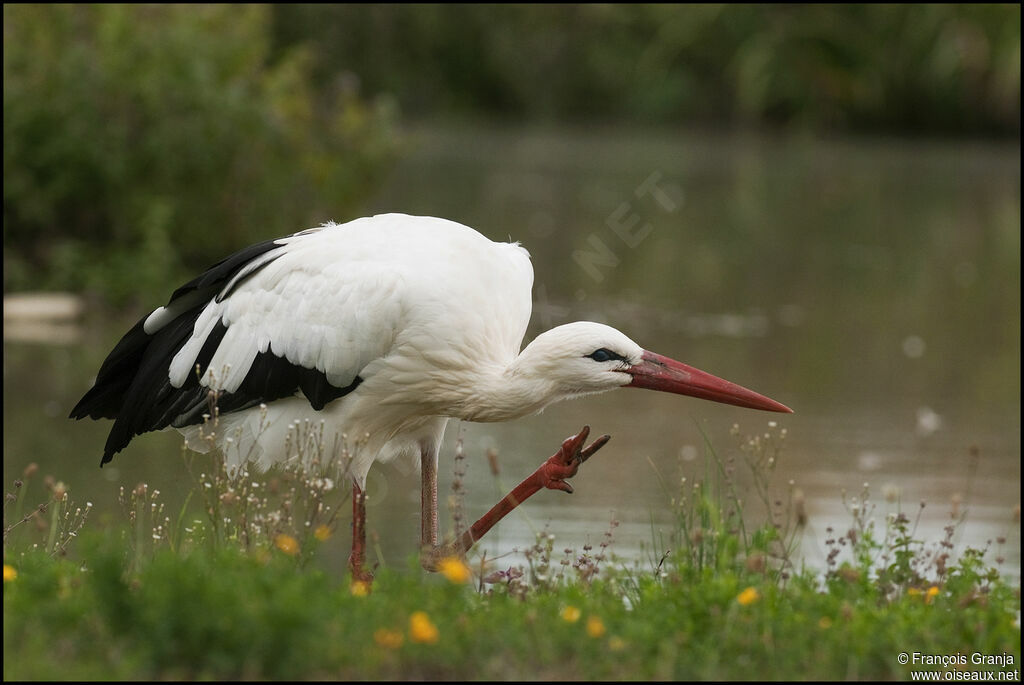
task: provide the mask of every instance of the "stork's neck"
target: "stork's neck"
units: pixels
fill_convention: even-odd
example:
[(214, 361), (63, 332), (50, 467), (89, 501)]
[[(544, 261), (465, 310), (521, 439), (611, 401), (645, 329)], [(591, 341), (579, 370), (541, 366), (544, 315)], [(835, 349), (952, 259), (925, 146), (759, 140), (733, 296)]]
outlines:
[(551, 403), (561, 398), (556, 393), (553, 384), (523, 371), (517, 358), (507, 365), (495, 364), (475, 368), (472, 373), (448, 386), (448, 396), (453, 400), (445, 413), (460, 419), (481, 422), (495, 422), (515, 419), (538, 412)]
[(455, 394), (458, 398), (449, 415), (466, 420), (485, 422), (505, 421), (537, 413), (552, 403), (571, 397), (577, 394), (566, 390), (558, 383), (557, 365), (552, 364), (546, 352), (537, 345), (531, 343), (516, 356), (504, 362), (496, 360), (467, 369), (461, 379), (455, 378)]

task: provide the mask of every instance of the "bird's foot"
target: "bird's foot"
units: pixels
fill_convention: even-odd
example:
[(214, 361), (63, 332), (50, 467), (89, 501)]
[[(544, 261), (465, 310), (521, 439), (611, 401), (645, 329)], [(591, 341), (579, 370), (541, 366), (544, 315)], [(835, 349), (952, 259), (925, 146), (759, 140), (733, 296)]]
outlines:
[(364, 560), (362, 556), (354, 553), (349, 557), (349, 567), (352, 579), (353, 586), (359, 584), (368, 591), (374, 579), (373, 573), (364, 567)]
[(583, 447), (590, 432), (590, 426), (584, 426), (579, 433), (566, 439), (558, 452), (550, 457), (536, 472), (543, 487), (551, 489), (557, 489), (569, 493), (573, 493), (573, 487), (564, 480), (576, 475), (580, 466), (610, 440), (610, 435), (601, 436), (588, 446)]
[(421, 548), (420, 555), (420, 564), (423, 569), (430, 572), (436, 572), (440, 570), (442, 560), (454, 558), (464, 560), (465, 555), (467, 550), (463, 549), (458, 539), (444, 544), (434, 546), (426, 545)]
[(608, 435), (601, 436), (588, 446), (584, 446), (590, 431), (589, 426), (585, 426), (579, 433), (565, 440), (557, 453), (553, 455), (455, 540), (442, 545), (432, 544), (425, 539), (420, 558), (422, 567), (429, 571), (438, 571), (444, 559), (452, 557), (460, 558), (499, 521), (542, 488), (557, 489), (572, 494), (574, 488), (564, 480), (576, 475), (580, 466), (611, 439)]

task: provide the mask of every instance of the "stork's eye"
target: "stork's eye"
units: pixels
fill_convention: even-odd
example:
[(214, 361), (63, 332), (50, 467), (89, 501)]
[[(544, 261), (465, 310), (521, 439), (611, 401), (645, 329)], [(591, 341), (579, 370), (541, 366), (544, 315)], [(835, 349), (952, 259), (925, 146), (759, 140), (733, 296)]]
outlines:
[(604, 362), (614, 360), (625, 361), (625, 357), (617, 353), (605, 348), (601, 348), (586, 356), (598, 362)]

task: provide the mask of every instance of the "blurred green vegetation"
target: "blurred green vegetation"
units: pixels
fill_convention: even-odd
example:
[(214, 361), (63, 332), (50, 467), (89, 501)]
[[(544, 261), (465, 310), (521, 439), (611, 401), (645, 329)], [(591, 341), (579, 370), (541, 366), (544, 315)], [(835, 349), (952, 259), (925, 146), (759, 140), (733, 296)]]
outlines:
[[(806, 572), (779, 586), (762, 572), (724, 567), (697, 573), (670, 559), (660, 573), (618, 570), (587, 582), (575, 579), (547, 587), (535, 585), (523, 597), (494, 582), (483, 592), (414, 570), (381, 569), (370, 594), (354, 593), (319, 570), (302, 570), (276, 549), (261, 558), (231, 550), (157, 554), (135, 574), (124, 573), (125, 549), (112, 534), (87, 537), (82, 559), (53, 558), (35, 550), (17, 559), (4, 589), (4, 678), (11, 680), (427, 680), (431, 681), (496, 680), (880, 680), (909, 679), (909, 670), (928, 670), (936, 680), (951, 679), (940, 666), (901, 666), (896, 659), (901, 650), (926, 654), (1010, 655), (1013, 666), (963, 666), (1001, 679), (1019, 666), (1018, 588), (982, 577), (972, 562), (950, 567), (955, 580), (942, 587), (930, 586), (886, 600), (849, 566), (824, 588)], [(428, 628), (415, 629), (412, 617), (418, 613)]]
[(160, 299), (177, 280), (256, 239), (284, 235), (349, 212), (373, 184), (394, 149), (391, 109), (386, 102), (369, 103), (353, 90), (351, 80), (320, 88), (311, 80), (314, 53), (300, 43), (269, 58), (273, 18), (268, 6), (100, 5), (4, 5), (4, 290), (62, 288), (97, 291), (118, 302), (134, 295), (148, 302)]
[(284, 4), (252, 6), (10, 5), (4, 7), (4, 290), (69, 289), (96, 292), (119, 304), (132, 297), (152, 305), (173, 284), (245, 244), (360, 213), (396, 150), (397, 115), (432, 122), (478, 120), (506, 122), (773, 128), (821, 133), (865, 131), (915, 135), (1018, 137), (1020, 117), (1020, 8), (1015, 5), (489, 5)]
[(1018, 5), (918, 5), (914, 4), (778, 5), (573, 4), (503, 5), (282, 4), (275, 7), (275, 30), (279, 46), (288, 47), (301, 39), (313, 39), (324, 66), (356, 72), (370, 91), (394, 92), (405, 111), (417, 116), (463, 115), (550, 121), (629, 121), (671, 125), (699, 123), (712, 126), (780, 125), (824, 131), (862, 130), (939, 135), (1018, 135), (1020, 115), (1020, 9)]

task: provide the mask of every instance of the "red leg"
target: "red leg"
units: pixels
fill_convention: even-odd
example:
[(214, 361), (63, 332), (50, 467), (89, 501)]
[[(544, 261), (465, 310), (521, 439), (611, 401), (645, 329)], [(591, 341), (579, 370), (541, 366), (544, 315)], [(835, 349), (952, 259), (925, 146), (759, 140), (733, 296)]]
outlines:
[(580, 465), (605, 445), (610, 439), (609, 435), (602, 436), (584, 448), (590, 430), (589, 426), (585, 426), (578, 434), (566, 439), (558, 452), (551, 457), (478, 520), (453, 543), (441, 546), (434, 545), (429, 565), (425, 558), (422, 565), (429, 570), (436, 570), (437, 562), (445, 556), (464, 554), (497, 523), (524, 501), (543, 488), (556, 489), (569, 493), (573, 493), (573, 487), (564, 480), (577, 474)]
[(349, 560), (349, 567), (354, 581), (372, 582), (373, 578), (372, 573), (364, 569), (366, 541), (365, 528), (366, 513), (365, 502), (365, 493), (357, 484), (353, 483), (353, 514), (352, 529), (353, 537), (351, 554)]
[(429, 549), (437, 546), (439, 534), (437, 482), (437, 452), (423, 450), (421, 454), (421, 546)]

